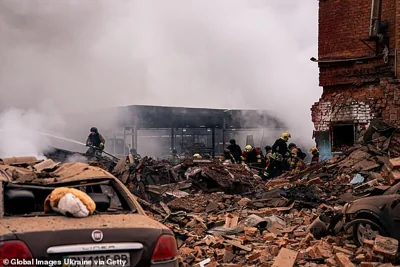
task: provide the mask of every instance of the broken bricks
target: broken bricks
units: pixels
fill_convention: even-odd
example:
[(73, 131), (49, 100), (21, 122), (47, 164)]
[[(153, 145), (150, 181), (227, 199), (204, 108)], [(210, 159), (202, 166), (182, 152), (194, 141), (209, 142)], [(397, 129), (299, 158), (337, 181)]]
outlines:
[(349, 256), (343, 253), (336, 253), (335, 256), (335, 260), (339, 263), (340, 267), (357, 267), (350, 261)]
[[(159, 205), (158, 209), (154, 208), (150, 211), (157, 213), (158, 219), (172, 229), (180, 239), (179, 251), (183, 262), (188, 266), (193, 266), (206, 259), (211, 259), (205, 266), (297, 266), (355, 266), (355, 262), (361, 266), (375, 266), (374, 262), (386, 259), (395, 254), (397, 242), (386, 242), (379, 236), (375, 242), (360, 248), (347, 241), (345, 236), (341, 233), (336, 236), (325, 236), (333, 233), (327, 231), (328, 221), (319, 216), (342, 210), (341, 204), (351, 200), (354, 193), (358, 193), (385, 185), (379, 171), (385, 168), (391, 180), (397, 179), (396, 172), (400, 172), (400, 159), (389, 159), (387, 153), (383, 153), (377, 144), (372, 146), (357, 146), (349, 153), (335, 156), (332, 160), (307, 169), (297, 176), (286, 174), (265, 183), (253, 178), (255, 173), (239, 165), (221, 166), (213, 163), (189, 164), (184, 163), (173, 168), (174, 174), (172, 181), (178, 180), (182, 183), (194, 185), (183, 188), (163, 181), (169, 176), (164, 177), (152, 172), (156, 170), (171, 174), (161, 163), (147, 160), (142, 163), (138, 177), (145, 180), (153, 175), (161, 181), (149, 184), (162, 184), (157, 192), (155, 186), (151, 187), (152, 191), (158, 193), (154, 206)], [(360, 185), (350, 185), (351, 179), (358, 173), (366, 180)], [(181, 196), (162, 193), (172, 187), (187, 193)], [(309, 226), (319, 217), (321, 228), (317, 231), (310, 231)], [(244, 193), (233, 190), (236, 183), (240, 186), (254, 189)], [(181, 216), (165, 215), (185, 210), (186, 215)], [(347, 199), (342, 198), (341, 194), (346, 192)], [(208, 193), (216, 189), (221, 193)], [(145, 174), (144, 169), (150, 171)]]
[(378, 235), (377, 235), (374, 242), (373, 251), (376, 253), (381, 254), (385, 256), (395, 256), (398, 250), (398, 246), (399, 244), (398, 240), (391, 238)]
[(283, 247), (280, 251), (273, 264), (272, 267), (293, 267), (296, 261), (298, 253), (299, 252), (291, 250), (284, 248)]

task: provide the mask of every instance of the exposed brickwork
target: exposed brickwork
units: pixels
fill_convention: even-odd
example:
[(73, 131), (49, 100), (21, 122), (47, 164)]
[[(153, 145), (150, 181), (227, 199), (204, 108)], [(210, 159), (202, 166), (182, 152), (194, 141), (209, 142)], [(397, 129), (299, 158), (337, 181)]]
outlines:
[[(356, 125), (359, 130), (365, 128), (374, 117), (381, 117), (387, 122), (400, 126), (400, 84), (398, 80), (394, 80), (400, 69), (400, 60), (395, 61), (395, 48), (400, 49), (400, 0), (382, 0), (382, 20), (388, 21), (389, 37), (388, 47), (391, 54), (386, 63), (382, 56), (384, 44), (380, 44), (378, 51), (378, 57), (372, 58), (376, 54), (369, 47), (359, 40), (368, 38), (371, 12), (371, 0), (319, 0), (319, 60), (324, 62), (319, 62), (320, 74), (320, 84), (323, 88), (323, 92), (319, 102), (315, 103), (311, 109), (313, 123), (317, 132), (329, 132), (332, 125), (340, 123), (348, 123)], [(367, 41), (371, 48), (376, 49), (375, 42)], [(361, 60), (347, 60), (355, 58), (364, 58)], [(344, 59), (349, 61), (337, 61), (333, 62), (330, 60), (342, 60)]]
[(355, 88), (352, 86), (341, 88), (333, 88), (329, 90), (325, 90), (319, 101), (312, 108), (312, 119), (314, 123), (316, 131), (328, 131), (331, 124), (335, 122), (351, 122), (357, 124), (368, 124), (371, 119), (375, 117), (381, 117), (386, 121), (392, 124), (400, 126), (400, 89), (398, 89), (396, 84), (391, 84), (383, 80), (380, 84), (374, 85), (367, 85)]

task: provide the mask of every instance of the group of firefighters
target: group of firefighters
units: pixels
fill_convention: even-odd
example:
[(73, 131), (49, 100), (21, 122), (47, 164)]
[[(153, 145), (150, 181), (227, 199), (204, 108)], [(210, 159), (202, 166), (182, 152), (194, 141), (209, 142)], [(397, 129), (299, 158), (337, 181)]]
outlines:
[[(228, 161), (235, 164), (244, 164), (250, 167), (263, 170), (263, 178), (266, 179), (272, 178), (280, 175), (285, 171), (290, 171), (294, 174), (299, 173), (306, 165), (304, 161), (306, 154), (293, 143), (287, 144), (292, 135), (284, 131), (279, 139), (276, 140), (272, 147), (267, 145), (265, 148), (265, 156), (263, 153), (262, 149), (251, 145), (246, 145), (244, 152), (234, 139), (230, 139), (230, 145), (224, 150), (223, 157), (223, 161)], [(94, 155), (98, 152), (102, 152), (104, 150), (105, 140), (95, 126), (90, 129), (90, 134), (87, 139), (86, 144), (89, 148), (86, 154), (90, 156)], [(319, 152), (317, 147), (313, 147), (309, 150), (312, 155), (311, 164), (315, 164), (319, 162)], [(172, 154), (178, 159), (177, 151), (174, 149)], [(200, 154), (195, 154), (192, 158), (201, 158)], [(137, 154), (135, 150), (130, 152), (135, 156)]]
[[(285, 171), (290, 171), (294, 174), (299, 173), (306, 165), (304, 161), (306, 154), (293, 143), (287, 144), (291, 135), (285, 131), (278, 140), (277, 139), (273, 145), (265, 147), (265, 157), (261, 148), (254, 147), (250, 145), (246, 145), (244, 152), (239, 146), (234, 139), (230, 140), (230, 145), (225, 149), (223, 154), (224, 160), (228, 160), (232, 163), (244, 164), (254, 168), (260, 168), (264, 170), (263, 174), (263, 178), (266, 179), (272, 178), (280, 175)], [(319, 151), (317, 147), (313, 147), (309, 150), (312, 155), (311, 164), (315, 164), (319, 162)]]

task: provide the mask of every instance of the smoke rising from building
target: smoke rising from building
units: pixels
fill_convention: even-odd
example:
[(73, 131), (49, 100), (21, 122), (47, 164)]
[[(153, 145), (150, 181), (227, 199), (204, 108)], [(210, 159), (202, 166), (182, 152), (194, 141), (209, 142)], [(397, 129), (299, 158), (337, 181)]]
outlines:
[[(104, 125), (112, 125), (116, 119), (111, 116), (106, 120), (102, 114), (91, 118), (87, 110), (106, 107), (136, 104), (236, 109), (265, 109), (276, 115), (288, 125), (294, 141), (308, 146), (313, 144), (311, 139), (312, 129), (310, 107), (319, 97), (317, 66), (310, 62), (309, 57), (317, 55), (317, 2), (296, 0), (292, 1), (233, 0), (205, 1), (172, 0), (168, 1), (134, 0), (100, 1), (0, 0), (0, 57), (3, 61), (0, 65), (0, 109), (5, 113), (0, 119), (2, 125), (9, 125), (9, 118), (22, 129), (26, 129), (25, 118), (41, 116), (40, 123), (33, 123), (29, 127), (47, 132), (51, 131), (68, 137), (83, 134), (81, 142), (85, 140), (89, 128), (98, 122)], [(88, 115), (69, 116), (67, 120), (64, 115), (72, 113)], [(43, 147), (39, 140), (33, 139), (35, 146)], [(3, 138), (0, 147), (4, 147), (9, 141)], [(43, 102), (52, 104), (57, 109), (50, 109)], [(20, 152), (11, 148), (6, 154)], [(20, 111), (7, 111), (17, 107)], [(15, 118), (18, 113), (23, 119)], [(31, 137), (27, 133), (25, 141)]]

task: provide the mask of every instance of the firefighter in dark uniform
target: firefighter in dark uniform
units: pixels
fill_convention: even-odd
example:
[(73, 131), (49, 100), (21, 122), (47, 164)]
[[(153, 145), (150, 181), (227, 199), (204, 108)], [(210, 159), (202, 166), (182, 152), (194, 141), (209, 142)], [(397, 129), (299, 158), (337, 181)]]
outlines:
[(225, 160), (224, 161), (228, 160), (229, 161), (234, 164), (236, 163), (236, 161), (234, 157), (230, 151), (229, 149), (225, 149), (223, 153), (223, 156)]
[(90, 129), (90, 133), (86, 141), (86, 146), (87, 146), (91, 147), (87, 150), (86, 155), (89, 156), (94, 156), (98, 150), (100, 155), (102, 150), (104, 150), (105, 140), (101, 134), (99, 134), (98, 130), (95, 126)]
[(226, 148), (230, 151), (234, 158), (237, 163), (240, 163), (241, 161), (242, 151), (239, 145), (236, 144), (236, 140), (232, 139), (230, 141), (230, 145)]
[(243, 164), (248, 164), (246, 165), (255, 164), (261, 164), (262, 162), (261, 154), (257, 148), (253, 148), (251, 145), (247, 145), (245, 148), (245, 150), (242, 154), (241, 159)]
[(287, 144), (288, 141), (291, 136), (288, 132), (284, 132), (278, 140), (276, 140), (272, 147), (270, 163), (266, 168), (264, 174), (264, 178), (266, 179), (278, 176), (281, 174), (284, 168), (284, 162), (286, 162), (290, 155)]

